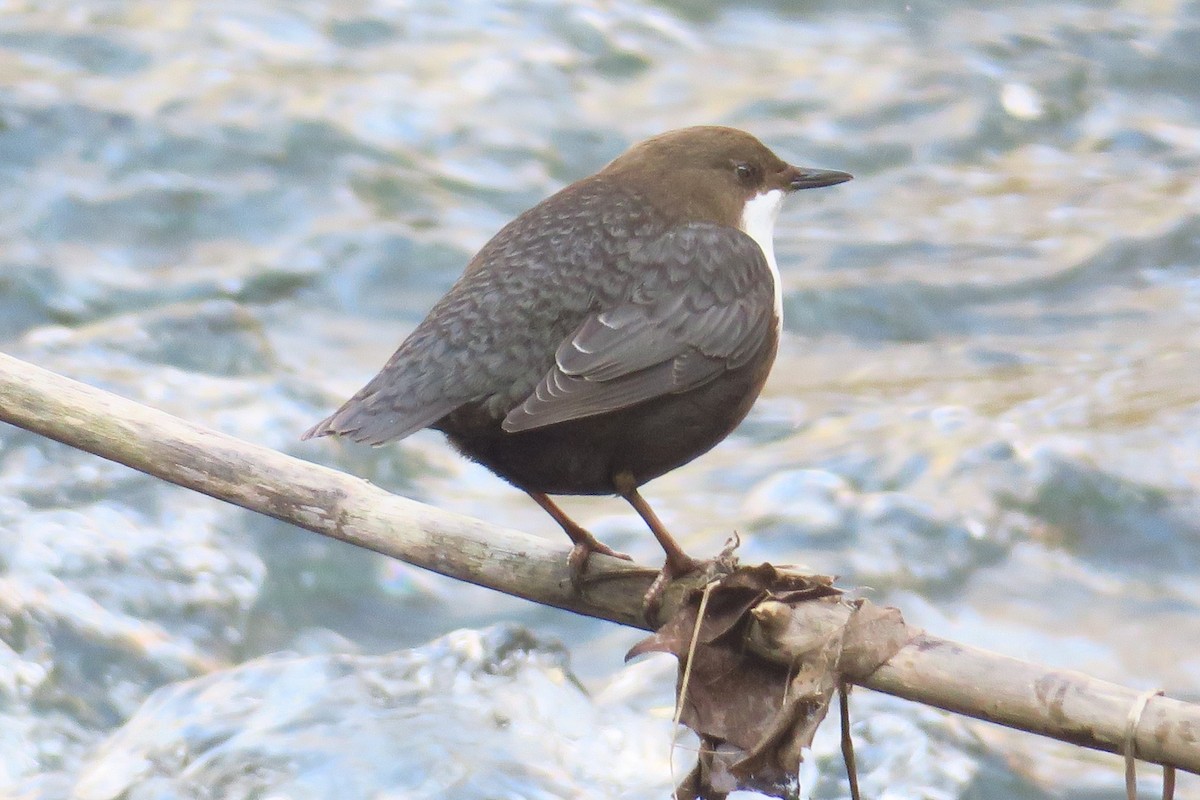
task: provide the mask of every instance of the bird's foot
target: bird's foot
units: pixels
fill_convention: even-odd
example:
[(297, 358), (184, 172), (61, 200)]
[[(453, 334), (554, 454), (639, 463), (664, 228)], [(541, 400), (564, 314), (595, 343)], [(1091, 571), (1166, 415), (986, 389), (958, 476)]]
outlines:
[(569, 574), (572, 587), (576, 592), (580, 592), (585, 584), (584, 575), (586, 571), (588, 562), (593, 553), (597, 553), (628, 561), (633, 561), (630, 555), (615, 550), (601, 542), (589, 533), (584, 537), (576, 539), (568, 559)]
[(642, 608), (643, 618), (652, 628), (656, 628), (657, 619), (666, 590), (674, 580), (702, 569), (706, 564), (680, 552), (668, 558), (662, 569), (651, 584), (643, 597)]

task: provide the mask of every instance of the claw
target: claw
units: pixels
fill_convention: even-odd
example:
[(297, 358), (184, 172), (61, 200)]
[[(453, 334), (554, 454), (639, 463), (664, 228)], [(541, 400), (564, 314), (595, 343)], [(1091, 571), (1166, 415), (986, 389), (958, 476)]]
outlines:
[(648, 589), (643, 597), (642, 606), (643, 619), (653, 628), (657, 628), (657, 619), (665, 592), (672, 581), (698, 570), (703, 566), (702, 562), (685, 556), (686, 561), (669, 558)]
[(570, 580), (572, 587), (576, 592), (582, 591), (585, 583), (584, 577), (589, 559), (593, 553), (597, 553), (628, 561), (633, 561), (630, 555), (617, 551), (597, 540), (589, 534), (587, 538), (576, 541), (569, 556), (568, 561)]

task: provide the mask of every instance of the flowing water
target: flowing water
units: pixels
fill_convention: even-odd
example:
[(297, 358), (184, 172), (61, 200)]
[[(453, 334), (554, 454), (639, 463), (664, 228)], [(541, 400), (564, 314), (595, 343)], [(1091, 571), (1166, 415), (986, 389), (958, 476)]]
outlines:
[[(809, 564), (944, 636), (1146, 689), (1200, 700), (1200, 3), (1195, 1), (792, 3), (310, 0), (0, 0), (0, 349), (219, 430), (352, 472), (417, 499), (556, 538), (562, 533), (520, 493), (454, 455), (434, 432), (377, 451), (297, 437), (370, 377), (486, 239), (515, 214), (649, 134), (696, 123), (746, 127), (792, 162), (854, 172), (855, 182), (794, 197), (777, 224), (777, 254), (785, 285), (785, 342), (765, 394), (739, 432), (707, 456), (649, 485), (645, 493), (694, 554), (712, 553), (737, 529), (746, 559)], [(22, 798), (658, 798), (667, 795), (673, 661), (658, 657), (624, 668), (620, 657), (638, 634), (470, 588), (224, 505), (5, 426), (0, 429), (0, 795)], [(870, 798), (1114, 798), (1122, 790), (1119, 760), (859, 692), (855, 731)], [(653, 562), (658, 548), (621, 502), (595, 498), (565, 501), (569, 511), (613, 545)], [(845, 797), (831, 730), (823, 732), (801, 778), (820, 798)], [(1178, 796), (1200, 798), (1200, 783), (1183, 775)]]

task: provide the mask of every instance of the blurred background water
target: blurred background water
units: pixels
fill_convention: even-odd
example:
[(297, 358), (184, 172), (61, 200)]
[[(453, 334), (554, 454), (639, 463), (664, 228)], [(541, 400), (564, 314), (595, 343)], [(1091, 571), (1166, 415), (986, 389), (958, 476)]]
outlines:
[[(1200, 700), (1200, 2), (1193, 0), (825, 3), (293, 0), (0, 0), (0, 346), (4, 351), (243, 438), (336, 466), (426, 502), (561, 539), (561, 532), (524, 496), (456, 456), (430, 431), (379, 451), (296, 437), (371, 376), (482, 243), (512, 216), (651, 133), (701, 122), (746, 127), (793, 163), (852, 171), (854, 183), (797, 197), (778, 223), (777, 250), (785, 284), (786, 338), (771, 381), (747, 423), (710, 455), (648, 486), (647, 495), (694, 554), (713, 553), (736, 528), (746, 559), (801, 563), (831, 573), (938, 634), (1127, 684)], [(659, 798), (667, 795), (673, 661), (620, 662), (637, 633), (472, 589), (232, 508), (5, 426), (0, 429), (0, 796), (23, 798)], [(1118, 760), (859, 692), (856, 729), (867, 796), (883, 798), (1115, 797), (1122, 786)], [(648, 562), (660, 558), (655, 543), (619, 501), (567, 500), (569, 510), (606, 540)], [(847, 795), (828, 730), (802, 776), (819, 798)], [(1200, 784), (1184, 775), (1178, 797), (1200, 797)]]

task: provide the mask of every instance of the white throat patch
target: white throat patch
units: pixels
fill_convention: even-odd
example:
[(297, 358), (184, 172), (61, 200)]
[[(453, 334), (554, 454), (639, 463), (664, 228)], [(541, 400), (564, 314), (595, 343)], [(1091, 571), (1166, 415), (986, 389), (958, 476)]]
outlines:
[(756, 195), (745, 204), (740, 225), (740, 229), (754, 240), (763, 252), (771, 272), (774, 285), (774, 292), (776, 316), (782, 318), (782, 286), (773, 247), (773, 231), (784, 197), (784, 191), (777, 189)]

